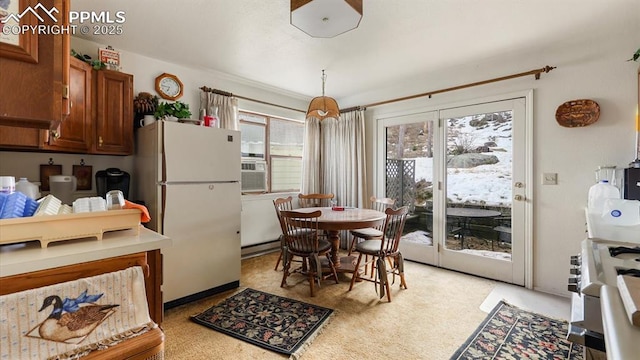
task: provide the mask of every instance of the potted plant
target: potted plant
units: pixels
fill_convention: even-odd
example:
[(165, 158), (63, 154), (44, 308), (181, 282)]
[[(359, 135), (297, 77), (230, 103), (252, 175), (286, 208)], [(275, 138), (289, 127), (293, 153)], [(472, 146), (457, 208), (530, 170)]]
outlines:
[(157, 119), (175, 120), (180, 119), (187, 119), (191, 117), (192, 113), (190, 112), (188, 104), (178, 101), (171, 103), (165, 102), (161, 102), (156, 108), (154, 115)]

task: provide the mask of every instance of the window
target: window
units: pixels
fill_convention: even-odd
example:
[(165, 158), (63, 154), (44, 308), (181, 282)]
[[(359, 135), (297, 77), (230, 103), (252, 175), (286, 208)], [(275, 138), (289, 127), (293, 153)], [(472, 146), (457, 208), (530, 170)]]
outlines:
[(304, 122), (302, 121), (240, 111), (239, 115), (241, 136), (241, 152), (243, 158), (262, 159), (267, 161), (268, 192), (299, 191), (301, 182), (303, 144), (304, 132)]

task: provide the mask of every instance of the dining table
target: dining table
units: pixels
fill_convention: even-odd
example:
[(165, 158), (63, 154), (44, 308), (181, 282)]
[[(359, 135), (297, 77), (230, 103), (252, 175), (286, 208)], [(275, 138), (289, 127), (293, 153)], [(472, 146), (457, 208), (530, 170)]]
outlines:
[(464, 248), (464, 238), (465, 232), (471, 235), (470, 223), (472, 219), (481, 218), (493, 218), (503, 215), (499, 211), (480, 208), (466, 207), (448, 207), (446, 210), (446, 215), (449, 217), (454, 217), (460, 219), (461, 231), (461, 247)]
[(329, 240), (331, 244), (331, 251), (330, 255), (337, 272), (354, 272), (356, 256), (339, 256), (340, 238), (340, 231), (345, 230), (351, 230), (378, 226), (384, 222), (386, 218), (386, 214), (376, 210), (351, 207), (309, 207), (294, 209), (294, 211), (311, 213), (320, 209), (321, 215), (318, 219), (318, 229), (326, 231)]

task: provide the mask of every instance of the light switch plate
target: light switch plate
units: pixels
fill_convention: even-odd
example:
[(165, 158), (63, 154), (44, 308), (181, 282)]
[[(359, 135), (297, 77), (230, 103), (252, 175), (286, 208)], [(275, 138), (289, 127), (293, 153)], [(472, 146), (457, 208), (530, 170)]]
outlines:
[(557, 185), (557, 173), (543, 173), (542, 176), (542, 185)]

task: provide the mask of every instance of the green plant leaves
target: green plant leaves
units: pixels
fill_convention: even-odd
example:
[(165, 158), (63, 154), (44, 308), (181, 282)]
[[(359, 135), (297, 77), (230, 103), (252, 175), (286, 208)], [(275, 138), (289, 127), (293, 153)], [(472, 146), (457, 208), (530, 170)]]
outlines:
[(166, 116), (173, 116), (179, 119), (186, 119), (190, 118), (192, 114), (189, 109), (189, 105), (179, 101), (177, 101), (172, 103), (162, 102), (157, 106), (154, 116), (158, 119), (162, 118)]

